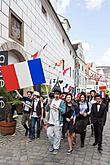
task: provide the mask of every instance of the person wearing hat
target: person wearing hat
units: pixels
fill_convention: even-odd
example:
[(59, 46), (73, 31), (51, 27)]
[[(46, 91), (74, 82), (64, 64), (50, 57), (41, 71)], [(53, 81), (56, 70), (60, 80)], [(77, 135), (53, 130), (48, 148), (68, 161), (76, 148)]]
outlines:
[(40, 100), (40, 96), (39, 92), (35, 91), (34, 90), (33, 97), (34, 98), (33, 103), (30, 117), (31, 119), (31, 140), (35, 139), (35, 127), (37, 121), (37, 138), (40, 138), (40, 131), (41, 121), (43, 118), (43, 104)]
[(66, 107), (64, 101), (60, 99), (61, 91), (59, 84), (56, 84), (53, 89), (54, 94), (54, 98), (49, 100), (48, 101), (47, 105), (46, 106), (46, 110), (48, 113), (48, 123), (47, 134), (50, 144), (50, 145), (49, 151), (54, 153), (52, 154), (57, 154), (58, 150), (59, 150), (61, 138), (62, 132), (63, 120), (63, 116), (62, 116), (65, 112), (66, 111)]

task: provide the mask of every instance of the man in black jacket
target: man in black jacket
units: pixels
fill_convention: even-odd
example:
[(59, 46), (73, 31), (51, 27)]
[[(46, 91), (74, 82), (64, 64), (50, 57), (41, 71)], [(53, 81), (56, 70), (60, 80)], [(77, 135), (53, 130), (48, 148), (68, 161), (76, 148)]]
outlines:
[(97, 145), (98, 143), (98, 151), (101, 152), (102, 150), (102, 138), (103, 128), (105, 124), (106, 120), (106, 116), (107, 112), (106, 106), (102, 101), (101, 95), (97, 94), (95, 97), (96, 101), (97, 102), (93, 104), (91, 110), (91, 119), (94, 127), (95, 139), (95, 143), (94, 141), (93, 146)]

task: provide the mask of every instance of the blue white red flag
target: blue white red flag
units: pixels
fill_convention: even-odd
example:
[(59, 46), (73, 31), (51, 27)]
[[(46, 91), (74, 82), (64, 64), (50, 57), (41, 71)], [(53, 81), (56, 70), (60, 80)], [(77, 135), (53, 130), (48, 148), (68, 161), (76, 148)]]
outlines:
[(104, 91), (100, 91), (100, 94), (102, 98), (105, 98), (105, 94), (106, 95)]
[(41, 59), (33, 59), (35, 60), (30, 60), (19, 63), (7, 65), (7, 66), (0, 67), (0, 71), (2, 72), (3, 79), (5, 83), (6, 90), (9, 92), (15, 90), (29, 87), (44, 83), (46, 82), (45, 79), (45, 78), (42, 66)]

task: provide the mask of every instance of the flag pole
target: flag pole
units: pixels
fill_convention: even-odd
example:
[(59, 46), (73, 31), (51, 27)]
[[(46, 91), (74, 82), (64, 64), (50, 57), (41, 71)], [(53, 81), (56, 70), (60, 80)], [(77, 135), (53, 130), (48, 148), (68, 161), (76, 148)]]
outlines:
[(49, 93), (46, 83), (45, 85), (47, 96), (48, 97), (49, 97)]
[[(46, 43), (42, 48), (33, 55), (31, 55), (31, 57), (34, 57), (34, 55), (40, 53), (43, 49), (44, 51), (45, 47), (49, 44)], [(37, 58), (36, 56), (35, 58)]]

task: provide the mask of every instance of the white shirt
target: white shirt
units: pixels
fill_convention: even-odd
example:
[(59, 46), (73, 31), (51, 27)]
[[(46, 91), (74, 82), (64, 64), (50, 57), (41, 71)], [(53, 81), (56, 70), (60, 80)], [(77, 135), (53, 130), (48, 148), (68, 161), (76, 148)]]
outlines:
[(89, 102), (92, 104), (96, 103), (97, 102), (93, 99)]
[[(36, 108), (38, 104), (39, 99), (35, 100), (34, 101), (34, 110), (32, 114), (32, 117), (38, 117), (36, 113)], [(43, 103), (41, 101), (41, 108), (43, 108)]]
[(99, 112), (100, 108), (100, 104), (98, 104), (97, 107), (97, 112)]
[[(30, 107), (29, 109), (29, 107), (25, 105), (24, 110), (24, 111), (29, 112)], [(32, 103), (30, 101), (26, 101), (25, 103), (30, 106), (32, 106)]]
[(59, 120), (59, 110), (58, 109), (60, 105), (61, 101), (62, 100), (56, 100), (54, 98), (50, 106), (50, 115), (49, 122), (47, 123), (58, 126), (60, 125)]
[(93, 104), (97, 102), (93, 99), (89, 102), (89, 110), (88, 114), (92, 113), (91, 112), (91, 109)]

